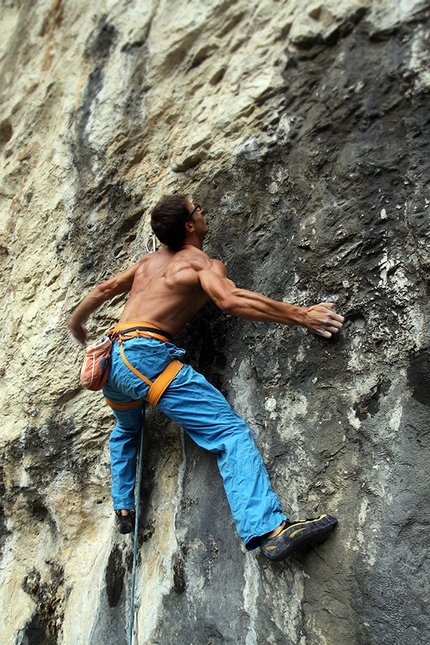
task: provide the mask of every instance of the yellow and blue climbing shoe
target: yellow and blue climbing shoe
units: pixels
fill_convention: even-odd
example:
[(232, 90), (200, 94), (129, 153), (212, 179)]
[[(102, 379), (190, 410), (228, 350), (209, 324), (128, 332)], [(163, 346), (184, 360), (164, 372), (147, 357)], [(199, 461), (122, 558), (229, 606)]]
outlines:
[(274, 537), (268, 538), (269, 537), (262, 538), (261, 544), (262, 550), (265, 556), (272, 561), (280, 561), (286, 558), (299, 549), (319, 544), (325, 541), (337, 523), (337, 518), (330, 515), (324, 514), (316, 519), (312, 519), (302, 520), (295, 523), (287, 523), (280, 533)]

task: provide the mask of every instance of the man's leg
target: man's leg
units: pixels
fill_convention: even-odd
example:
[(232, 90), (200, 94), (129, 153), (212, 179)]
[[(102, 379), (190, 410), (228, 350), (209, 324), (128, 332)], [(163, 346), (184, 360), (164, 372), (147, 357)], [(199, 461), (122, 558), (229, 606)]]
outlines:
[(117, 422), (111, 434), (109, 441), (111, 461), (112, 481), (112, 494), (114, 510), (128, 509), (129, 510), (134, 509), (134, 493), (136, 473), (136, 465), (137, 453), (142, 424), (142, 403), (130, 410), (112, 410), (116, 418)]
[[(202, 447), (216, 453), (227, 496), (239, 534), (249, 550), (261, 545), (266, 556), (274, 560), (282, 559), (304, 544), (325, 539), (336, 523), (336, 518), (326, 516), (297, 525), (284, 525), (286, 518), (281, 509), (278, 497), (272, 490), (267, 472), (248, 426), (232, 409), (223, 396), (198, 373), (189, 366), (184, 366), (161, 398), (158, 407), (185, 429), (188, 434)], [(117, 416), (118, 423), (112, 436), (113, 472), (119, 472), (117, 485), (113, 482), (114, 503), (116, 508), (126, 502), (118, 501), (124, 481), (128, 481), (128, 493), (134, 487), (137, 441), (127, 442), (138, 435), (141, 421), (141, 407)], [(127, 346), (130, 352), (132, 361), (148, 377), (154, 379), (173, 358), (182, 358), (183, 351), (168, 343), (147, 342), (140, 338), (138, 344), (131, 341)], [(149, 387), (128, 369), (114, 348), (110, 378), (104, 389), (105, 396), (114, 401), (128, 401), (145, 398)], [(126, 465), (131, 459), (133, 477)], [(125, 470), (121, 475), (121, 468), (125, 463)], [(279, 530), (278, 536), (272, 537)]]
[(224, 481), (224, 486), (238, 533), (248, 550), (261, 546), (266, 557), (273, 561), (283, 560), (299, 549), (323, 542), (337, 524), (337, 518), (323, 514), (319, 518), (291, 523), (282, 512), (278, 497), (272, 490), (267, 472), (248, 426), (232, 409), (223, 396), (200, 375), (189, 366), (185, 366), (162, 397), (158, 407), (181, 425), (199, 446), (217, 453), (219, 469)]
[(120, 392), (108, 382), (103, 389), (104, 396), (114, 404), (129, 404), (133, 406), (129, 409), (123, 409), (111, 408), (116, 419), (116, 423), (109, 440), (111, 463), (112, 489), (113, 504), (116, 515), (119, 531), (124, 534), (132, 531), (134, 527), (135, 488), (137, 452), (142, 429), (142, 412), (143, 402), (136, 403), (130, 396)]
[(198, 445), (217, 454), (218, 464), (224, 483), (226, 493), (239, 535), (245, 543), (247, 550), (260, 546), (262, 536), (271, 532), (282, 524), (286, 517), (282, 511), (278, 497), (272, 489), (268, 474), (248, 426), (231, 407), (219, 391), (207, 382), (205, 378), (189, 366), (184, 366), (161, 398), (158, 407), (182, 427)]

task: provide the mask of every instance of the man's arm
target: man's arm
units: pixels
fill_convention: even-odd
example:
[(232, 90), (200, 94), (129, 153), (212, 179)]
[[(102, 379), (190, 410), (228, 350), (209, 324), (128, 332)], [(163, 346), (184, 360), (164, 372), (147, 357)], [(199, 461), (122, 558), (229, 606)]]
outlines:
[(225, 312), (242, 318), (256, 321), (273, 322), (289, 325), (296, 325), (303, 326), (315, 334), (328, 338), (342, 329), (344, 318), (335, 312), (333, 303), (322, 303), (308, 307), (302, 307), (276, 301), (256, 292), (238, 288), (232, 281), (227, 278), (226, 271), (221, 271), (218, 262), (216, 266), (198, 272), (200, 283), (203, 289), (221, 310)]
[(135, 274), (140, 262), (138, 262), (127, 270), (119, 274), (96, 286), (81, 302), (74, 311), (68, 323), (68, 327), (72, 334), (81, 344), (85, 345), (87, 340), (87, 330), (83, 324), (93, 312), (97, 310), (103, 303), (122, 293), (127, 293), (132, 287)]

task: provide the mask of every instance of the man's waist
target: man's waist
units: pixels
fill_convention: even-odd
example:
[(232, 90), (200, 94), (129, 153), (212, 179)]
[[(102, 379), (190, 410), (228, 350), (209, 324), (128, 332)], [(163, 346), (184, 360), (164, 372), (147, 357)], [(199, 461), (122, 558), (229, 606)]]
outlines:
[(118, 338), (122, 340), (126, 340), (130, 338), (145, 337), (153, 338), (167, 342), (172, 341), (173, 337), (170, 333), (160, 329), (155, 325), (142, 321), (136, 322), (119, 322), (109, 333), (112, 339)]

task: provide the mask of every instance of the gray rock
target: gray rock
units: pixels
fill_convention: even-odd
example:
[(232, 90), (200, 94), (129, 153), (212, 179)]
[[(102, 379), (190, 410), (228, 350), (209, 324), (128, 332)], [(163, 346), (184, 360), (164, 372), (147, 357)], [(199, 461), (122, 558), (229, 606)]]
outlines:
[[(178, 338), (192, 363), (210, 379), (249, 422), (287, 514), (294, 519), (326, 511), (338, 515), (339, 527), (325, 544), (283, 563), (271, 564), (258, 552), (246, 553), (235, 532), (214, 457), (201, 451), (158, 411), (147, 410), (136, 582), (138, 644), (333, 645), (423, 645), (428, 642), (429, 408), (429, 93), (428, 54), (430, 13), (426, 2), (327, 2), (304, 9), (301, 2), (132, 3), (125, 1), (105, 4), (5, 3), (0, 7), (0, 61), (2, 112), (0, 119), (0, 246), (3, 346), (0, 362), (0, 391), (3, 419), (0, 440), (0, 611), (3, 641), (11, 645), (118, 645), (127, 644), (133, 539), (116, 535), (111, 508), (108, 439), (113, 420), (100, 395), (82, 391), (78, 378), (83, 352), (69, 340), (65, 322), (77, 302), (95, 284), (144, 254), (150, 231), (148, 213), (160, 196), (173, 190), (187, 193), (206, 208), (210, 232), (205, 250), (224, 261), (235, 283), (299, 305), (331, 300), (347, 319), (342, 334), (326, 342), (302, 330), (233, 319), (209, 303)], [(101, 337), (117, 318), (124, 301), (121, 297), (92, 316), (91, 338)]]

